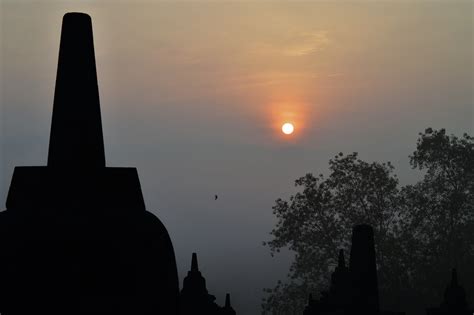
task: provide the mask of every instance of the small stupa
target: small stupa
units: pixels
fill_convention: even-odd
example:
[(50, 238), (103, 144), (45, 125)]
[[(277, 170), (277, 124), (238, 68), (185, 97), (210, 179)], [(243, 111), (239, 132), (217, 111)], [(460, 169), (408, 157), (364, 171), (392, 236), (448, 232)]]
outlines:
[(470, 315), (474, 314), (474, 310), (470, 310), (468, 307), (465, 289), (459, 284), (458, 279), (457, 270), (453, 267), (451, 274), (451, 280), (444, 292), (444, 299), (439, 307), (428, 308), (426, 312), (429, 315)]
[(236, 315), (236, 313), (234, 309), (233, 309), (231, 305), (230, 295), (228, 292), (226, 295), (225, 303), (224, 307), (223, 307), (220, 309), (218, 314), (221, 315)]
[(213, 295), (209, 294), (206, 285), (206, 281), (199, 270), (198, 264), (197, 253), (192, 253), (191, 267), (183, 281), (183, 285), (180, 296), (180, 315), (196, 315), (203, 314), (214, 315), (218, 314), (219, 306), (215, 303), (216, 297)]

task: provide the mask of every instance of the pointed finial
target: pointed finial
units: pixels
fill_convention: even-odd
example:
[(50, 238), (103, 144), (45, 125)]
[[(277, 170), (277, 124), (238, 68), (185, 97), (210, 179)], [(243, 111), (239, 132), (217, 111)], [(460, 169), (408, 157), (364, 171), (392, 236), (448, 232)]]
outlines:
[(66, 13), (63, 18), (54, 99), (48, 158), (48, 166), (56, 168), (73, 167), (84, 169), (105, 167), (105, 159), (99, 97), (94, 50), (91, 18), (86, 13)]
[(456, 268), (453, 268), (452, 271), (451, 286), (458, 286), (458, 283), (457, 272)]
[(231, 308), (230, 294), (228, 292), (226, 295), (225, 304), (225, 308)]
[(191, 271), (199, 271), (198, 267), (197, 254), (195, 253), (192, 254)]
[(339, 249), (338, 265), (338, 267), (344, 268), (345, 266), (345, 262), (344, 251), (341, 249), (340, 251)]

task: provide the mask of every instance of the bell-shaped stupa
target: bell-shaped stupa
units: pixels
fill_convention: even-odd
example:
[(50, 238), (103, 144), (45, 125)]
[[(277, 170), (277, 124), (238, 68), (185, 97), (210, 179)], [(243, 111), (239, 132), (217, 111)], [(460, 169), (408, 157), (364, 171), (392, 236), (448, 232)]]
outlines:
[(15, 167), (7, 200), (7, 210), (0, 213), (0, 313), (4, 315), (25, 314), (160, 314), (164, 315), (177, 314), (179, 287), (174, 252), (168, 233), (159, 219), (146, 210), (136, 168), (106, 168), (91, 20), (86, 13), (66, 13), (63, 19), (49, 149), (48, 164), (42, 167)]

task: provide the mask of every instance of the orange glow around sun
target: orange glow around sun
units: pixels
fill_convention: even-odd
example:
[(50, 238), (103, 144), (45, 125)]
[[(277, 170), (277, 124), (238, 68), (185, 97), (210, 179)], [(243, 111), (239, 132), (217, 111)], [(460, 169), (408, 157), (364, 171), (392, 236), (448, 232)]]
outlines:
[(270, 110), (268, 118), (270, 121), (275, 139), (279, 139), (285, 141), (285, 142), (291, 140), (292, 142), (297, 141), (304, 135), (305, 131), (306, 121), (308, 116), (308, 105), (302, 102), (279, 102), (277, 103), (270, 103), (269, 110)]

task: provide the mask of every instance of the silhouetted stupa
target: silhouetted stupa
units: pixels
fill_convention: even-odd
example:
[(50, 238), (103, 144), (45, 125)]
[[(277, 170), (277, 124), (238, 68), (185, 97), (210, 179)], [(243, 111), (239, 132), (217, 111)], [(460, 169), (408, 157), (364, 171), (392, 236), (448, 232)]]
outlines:
[(452, 269), (451, 280), (445, 290), (444, 295), (444, 300), (442, 304), (438, 307), (432, 308), (427, 309), (427, 315), (470, 315), (474, 314), (474, 310), (469, 310), (466, 298), (466, 294), (464, 289), (458, 282), (457, 272), (456, 269)]
[(0, 313), (4, 315), (25, 314), (177, 314), (179, 290), (175, 258), (171, 241), (163, 224), (152, 214), (146, 211), (136, 168), (106, 168), (91, 21), (88, 15), (80, 13), (67, 13), (63, 18), (48, 160), (48, 165), (41, 167), (15, 167), (7, 200), (7, 210), (0, 213)]
[(199, 270), (198, 265), (197, 254), (193, 252), (192, 256), (191, 267), (183, 281), (183, 285), (180, 296), (180, 314), (182, 315), (217, 314), (219, 307), (215, 302), (215, 296), (209, 294), (206, 285), (206, 281)]
[(361, 314), (368, 315), (401, 315), (405, 314), (401, 312), (379, 311), (379, 301), (374, 236), (373, 230), (371, 226), (363, 224), (355, 226), (352, 231), (352, 241), (349, 268), (346, 268), (343, 249), (339, 251), (338, 264), (331, 276), (331, 283), (328, 291), (322, 291), (320, 299), (316, 300), (310, 295), (308, 302), (303, 314), (308, 315), (357, 315)]
[(352, 234), (352, 242), (349, 268), (351, 285), (351, 308), (355, 314), (378, 314), (379, 310), (379, 306), (378, 285), (376, 263), (374, 239), (374, 235), (372, 227), (365, 224), (354, 226)]
[(199, 315), (203, 314), (208, 315), (235, 315), (236, 313), (232, 307), (230, 301), (230, 294), (226, 294), (225, 306), (221, 307), (215, 303), (216, 299), (214, 295), (209, 294), (206, 285), (206, 281), (199, 270), (197, 256), (194, 252), (192, 255), (191, 267), (183, 281), (183, 285), (180, 296), (180, 315)]
[(232, 308), (230, 300), (230, 294), (227, 293), (226, 296), (225, 303), (224, 307), (221, 308), (218, 314), (221, 315), (236, 315), (236, 313), (234, 309)]
[(331, 276), (331, 282), (330, 286), (329, 295), (331, 299), (331, 304), (337, 304), (343, 307), (350, 303), (350, 275), (349, 270), (345, 264), (344, 251), (341, 249), (339, 252), (338, 261), (338, 265)]
[(304, 315), (334, 314), (343, 314), (350, 305), (350, 277), (349, 270), (346, 265), (343, 250), (339, 250), (338, 264), (331, 276), (331, 281), (329, 291), (322, 291), (320, 300), (314, 300), (311, 294), (310, 294), (307, 307), (305, 308)]

